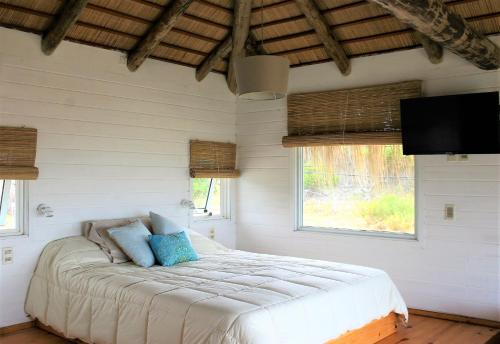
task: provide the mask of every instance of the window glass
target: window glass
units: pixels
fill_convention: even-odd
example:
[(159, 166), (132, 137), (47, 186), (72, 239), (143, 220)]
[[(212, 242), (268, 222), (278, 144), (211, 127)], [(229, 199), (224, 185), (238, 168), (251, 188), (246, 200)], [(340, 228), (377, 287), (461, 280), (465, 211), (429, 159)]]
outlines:
[(18, 207), (20, 203), (18, 190), (19, 186), (19, 181), (11, 180), (0, 180), (0, 234), (12, 234), (19, 231), (19, 220)]
[(192, 181), (192, 200), (195, 206), (194, 215), (217, 216), (222, 216), (222, 209), (223, 193), (221, 192), (222, 186), (221, 179), (213, 178), (194, 178)]
[(403, 156), (401, 145), (353, 145), (346, 146), (312, 147), (302, 148), (299, 165), (302, 187), (299, 207), (301, 211), (301, 220), (300, 227), (308, 227), (360, 231), (387, 232), (412, 235), (415, 233), (415, 193), (414, 160), (412, 156)]

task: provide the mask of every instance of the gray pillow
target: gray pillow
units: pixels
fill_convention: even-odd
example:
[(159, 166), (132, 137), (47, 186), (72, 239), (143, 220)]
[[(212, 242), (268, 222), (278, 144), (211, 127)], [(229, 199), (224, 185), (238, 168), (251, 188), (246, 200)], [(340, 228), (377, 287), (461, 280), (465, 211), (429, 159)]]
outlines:
[[(149, 212), (152, 225), (152, 230), (153, 234), (160, 235), (165, 235), (174, 234), (185, 231), (187, 235), (188, 230), (183, 227), (178, 225), (167, 218), (153, 212)], [(190, 242), (191, 244), (191, 239), (187, 236)]]

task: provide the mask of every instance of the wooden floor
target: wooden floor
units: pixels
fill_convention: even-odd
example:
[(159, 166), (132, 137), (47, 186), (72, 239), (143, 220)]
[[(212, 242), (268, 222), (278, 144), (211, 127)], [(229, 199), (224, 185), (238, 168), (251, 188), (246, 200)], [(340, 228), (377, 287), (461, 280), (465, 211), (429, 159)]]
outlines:
[[(486, 327), (471, 325), (449, 321), (413, 315), (408, 328), (400, 328), (396, 334), (381, 341), (380, 344), (394, 344), (398, 343), (411, 344), (485, 344), (491, 337), (500, 332), (500, 330)], [(11, 334), (0, 336), (0, 344), (56, 344), (71, 343), (67, 341), (36, 328), (31, 328)]]

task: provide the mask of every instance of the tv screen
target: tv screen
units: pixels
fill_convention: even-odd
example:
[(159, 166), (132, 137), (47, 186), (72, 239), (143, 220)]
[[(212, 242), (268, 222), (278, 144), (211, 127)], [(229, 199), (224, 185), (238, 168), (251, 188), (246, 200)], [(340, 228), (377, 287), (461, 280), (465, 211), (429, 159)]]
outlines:
[(403, 154), (408, 155), (447, 154), (496, 154), (500, 152), (499, 92), (494, 92), (419, 98), (401, 100), (401, 122), (403, 146)]

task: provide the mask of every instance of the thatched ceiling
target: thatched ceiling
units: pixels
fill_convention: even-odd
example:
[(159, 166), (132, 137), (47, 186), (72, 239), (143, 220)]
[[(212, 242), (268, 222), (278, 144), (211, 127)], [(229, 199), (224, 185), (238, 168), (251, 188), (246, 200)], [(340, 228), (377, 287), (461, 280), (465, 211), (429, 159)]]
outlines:
[[(414, 31), (376, 4), (365, 0), (316, 0), (317, 4), (348, 57), (357, 57), (419, 47), (420, 43)], [(91, 0), (67, 35), (65, 39), (85, 44), (125, 51), (130, 51), (146, 33), (171, 0)], [(231, 0), (195, 0), (176, 22), (174, 27), (149, 57), (193, 67), (198, 67), (211, 51), (231, 33), (233, 12)], [(251, 14), (250, 31), (258, 41), (263, 40), (265, 53), (287, 56), (292, 67), (330, 61), (316, 33), (308, 23), (294, 1), (288, 0), (263, 0), (263, 12), (261, 12), (261, 0), (256, 0)], [(0, 25), (11, 28), (42, 34), (48, 30), (64, 4), (65, 0), (0, 0)], [(444, 0), (449, 9), (463, 17), (479, 33), (491, 35), (500, 33), (500, 0)], [(227, 57), (215, 66), (214, 71), (225, 73), (228, 64)]]

